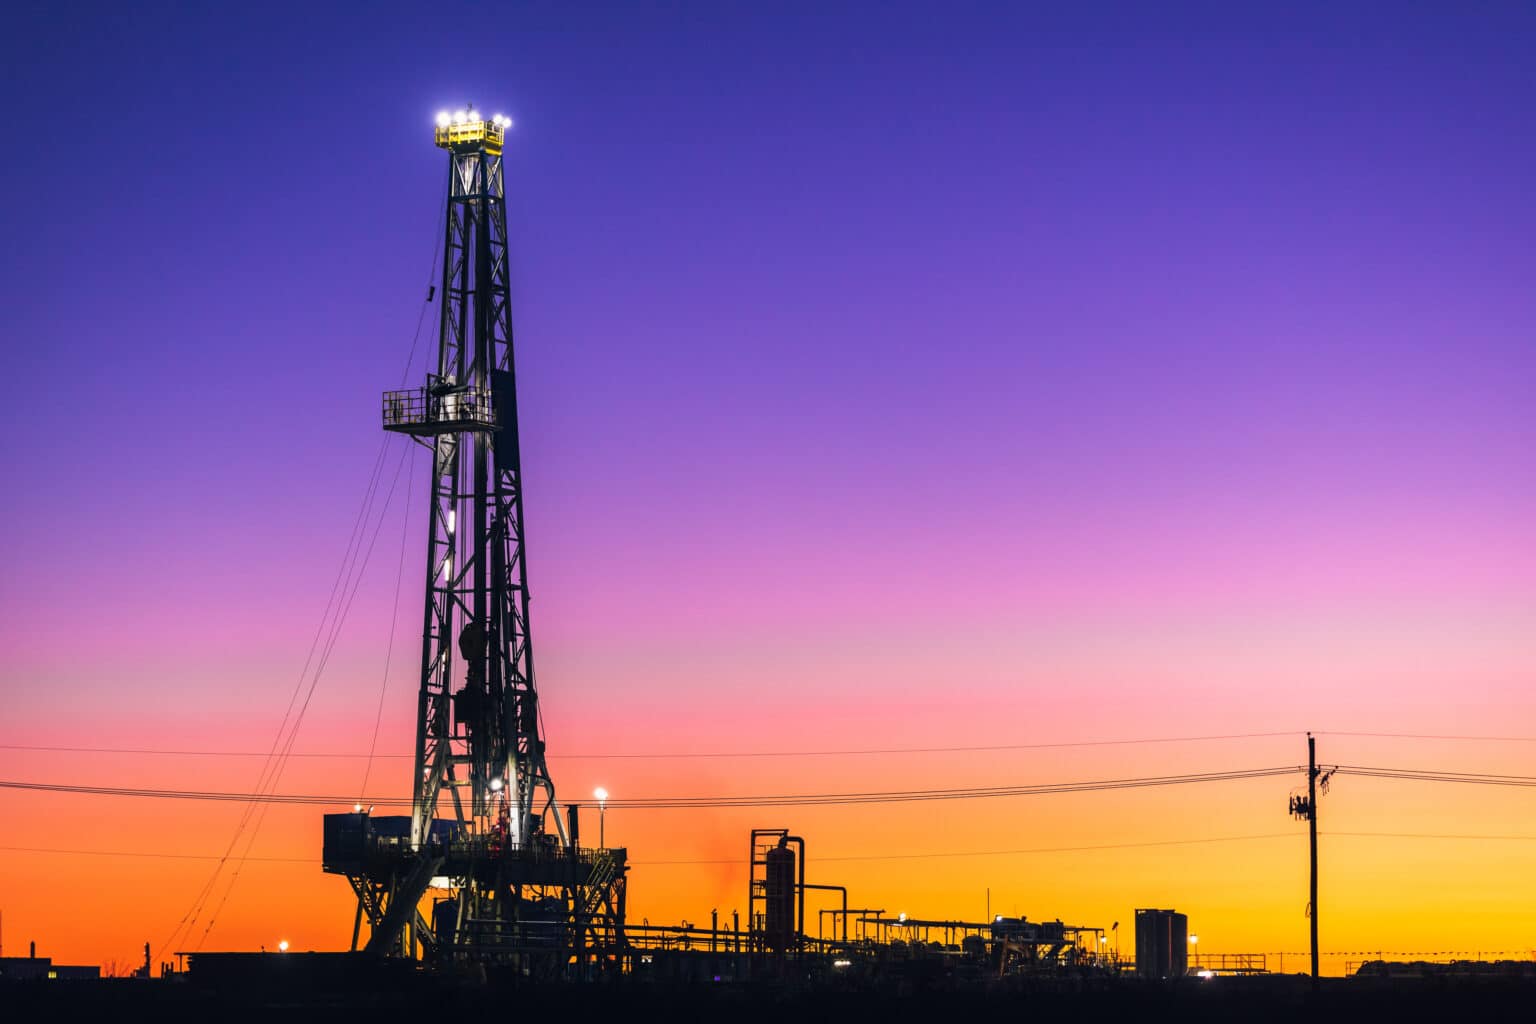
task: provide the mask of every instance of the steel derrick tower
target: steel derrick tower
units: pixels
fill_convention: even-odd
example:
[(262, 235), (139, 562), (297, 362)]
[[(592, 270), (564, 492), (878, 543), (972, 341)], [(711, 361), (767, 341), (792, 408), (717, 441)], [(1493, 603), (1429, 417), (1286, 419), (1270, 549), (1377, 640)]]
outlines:
[(560, 976), (616, 965), (623, 944), (626, 851), (581, 847), (575, 807), (563, 821), (545, 758), (530, 630), (502, 150), (510, 119), (465, 110), (439, 115), (434, 142), (449, 155), (437, 361), (422, 387), (384, 393), (383, 428), (413, 437), (432, 451), (422, 652), (411, 816), (379, 817), (363, 811), (326, 816), (324, 870), (346, 875), (358, 896), (352, 947), (357, 950), (363, 919), (371, 926), (364, 950), (384, 955), (502, 963), (528, 974)]

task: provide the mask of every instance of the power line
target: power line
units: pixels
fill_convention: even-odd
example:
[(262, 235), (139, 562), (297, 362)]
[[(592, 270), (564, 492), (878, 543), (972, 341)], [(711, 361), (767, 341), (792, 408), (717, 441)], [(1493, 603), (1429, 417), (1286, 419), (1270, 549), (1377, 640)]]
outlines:
[[(1038, 848), (886, 854), (869, 854), (818, 856), (816, 862), (849, 862), (980, 857), (1128, 849), (1220, 843), (1295, 837), (1294, 832), (1159, 841), (1135, 842)], [(634, 866), (680, 866), (742, 863), (739, 859), (713, 859), (634, 862)]]
[[(547, 758), (562, 760), (662, 760), (778, 758), (998, 752), (1020, 750), (1163, 744), (1303, 736), (1302, 730), (1245, 733), (1008, 744), (836, 749), (789, 751), (624, 752), (610, 753), (548, 753)], [(0, 750), (150, 756), (241, 757), (267, 757), (267, 752), (221, 750), (15, 744), (0, 744)], [(1471, 742), (1536, 743), (1536, 736), (1320, 731), (1315, 735), (1330, 736)], [(288, 757), (323, 759), (412, 759), (414, 754), (323, 751), (294, 752)]]
[[(266, 757), (268, 753), (255, 751), (201, 750), (102, 747), (90, 747), (8, 744), (0, 744), (0, 749), (39, 752), (173, 756), (232, 757)], [(370, 756), (365, 752), (291, 752), (289, 758), (323, 758), (366, 759)], [(377, 758), (409, 758), (412, 754), (373, 754)]]
[[(995, 798), (1106, 791), (1257, 779), (1295, 774), (1303, 770), (1300, 766), (1280, 766), (1163, 776), (995, 786), (853, 792), (747, 795), (666, 796), (611, 799), (608, 805), (617, 809), (639, 810), (784, 806), (822, 806)], [(185, 790), (50, 783), (25, 780), (0, 780), (0, 788), (86, 795), (277, 804), (337, 806), (354, 802), (348, 798), (331, 795)], [(1337, 774), (1390, 779), (1536, 788), (1536, 777), (1343, 765), (1336, 767)], [(373, 804), (389, 807), (410, 807), (409, 797), (374, 797)]]
[[(867, 756), (956, 753), (973, 753), (1207, 742), (1301, 736), (1301, 730), (1185, 736), (1127, 738), (1006, 744), (794, 750), (673, 752), (669, 751), (586, 753), (552, 753), (545, 755), (552, 760), (641, 760), (750, 759)], [(237, 757), (267, 757), (266, 752), (196, 749), (14, 744), (0, 744), (0, 750), (147, 756)], [(1316, 731), (1319, 736), (1477, 742), (1536, 743), (1536, 736), (1521, 736), (1333, 731)], [(290, 752), (291, 758), (336, 759), (412, 759), (414, 754), (329, 751)]]
[(799, 794), (756, 796), (673, 797), (609, 799), (608, 806), (632, 809), (671, 809), (701, 807), (817, 806), (1009, 797), (1156, 787), (1261, 778), (1292, 774), (1302, 769), (1295, 766), (1287, 766), (1166, 776), (1059, 783), (1023, 784), (1007, 786), (849, 793)]
[[(263, 764), (256, 783), (258, 793), (266, 787), (296, 703), (323, 635), (341, 594), (358, 546), (365, 533), (370, 511), (386, 460), (387, 445), (381, 441), (363, 496), (321, 617), (270, 748), (263, 756)], [(215, 888), (227, 860), (235, 851), (257, 808), (255, 800), (247, 800), (225, 852), (171, 934), (161, 944), (162, 951), (183, 936), (189, 937)]]
[[(302, 703), (299, 708), (268, 783), (269, 790), (275, 791), (288, 764), (287, 755), (291, 752), (313, 696), (336, 645), (366, 571), (396, 490), (400, 473), (410, 452), (409, 447), (403, 448), (381, 510), (366, 549), (355, 561), (342, 588), (345, 598), (332, 621), (329, 634)], [(208, 920), (196, 948), (201, 949), (233, 891), (271, 805), (263, 802), (221, 900)]]
[[(214, 891), (218, 878), (249, 826), (251, 830), (221, 899), (209, 919), (196, 948), (201, 948), (233, 890), (271, 805), (264, 797), (273, 795), (287, 766), (306, 713), (351, 608), (395, 492), (400, 469), (397, 465), (385, 502), (365, 551), (361, 548), (386, 461), (387, 439), (382, 440), (363, 501), (310, 648), (270, 750), (266, 753), (255, 793), (244, 809), (226, 851), (167, 944), (185, 929), (188, 937)], [(408, 376), (432, 292), (428, 291), (420, 312), (401, 380)], [(307, 676), (310, 682), (303, 701), (294, 715), (295, 703)], [(435, 241), (429, 276), (436, 270), (438, 249)], [(328, 631), (316, 662), (317, 645)], [(401, 465), (406, 461), (408, 449), (401, 454)]]
[(1467, 773), (1419, 769), (1407, 769), (1361, 766), (1340, 765), (1335, 768), (1336, 773), (1341, 775), (1421, 781), (1431, 781), (1468, 784), (1526, 787), (1536, 787), (1536, 777), (1479, 773)]
[[(1166, 776), (1000, 786), (870, 792), (763, 795), (665, 796), (608, 800), (609, 807), (634, 810), (785, 806), (815, 806), (990, 798), (1131, 789), (1262, 778), (1293, 774), (1301, 769), (1287, 766)], [(333, 795), (252, 793), (79, 785), (0, 779), (0, 788), (86, 795), (332, 806), (353, 803), (350, 799)], [(395, 807), (411, 806), (409, 797), (375, 797), (374, 804)]]
[[(1034, 848), (969, 851), (819, 856), (816, 861), (838, 862), (957, 858), (1119, 850), (1297, 838), (1297, 832), (1288, 832), (1154, 841)], [(1536, 835), (1489, 835), (1367, 832), (1320, 832), (1320, 836), (1388, 838), (1536, 841)], [(707, 859), (701, 860), (646, 861), (635, 862), (636, 866), (676, 866), (738, 863), (730, 859)]]
[[(410, 504), (407, 500), (402, 521), (402, 531), (390, 625), (375, 720), (362, 782), (359, 789), (359, 801), (366, 797), (368, 783), (374, 762), (387, 691), (392, 656), (399, 616), (399, 608), (410, 520)], [(406, 495), (411, 493), (414, 477), (414, 463), (410, 463)]]
[[(74, 855), (196, 860), (222, 860), (222, 856), (215, 854), (195, 854), (149, 851), (116, 851), (61, 848), (48, 848), (17, 846), (0, 846), (0, 852), (21, 852), (54, 855)], [(314, 857), (252, 857), (245, 858), (252, 862), (294, 863), (315, 864)]]
[(1370, 838), (1390, 838), (1444, 840), (1499, 841), (1536, 841), (1536, 835), (1504, 834), (1423, 833), (1394, 832), (1319, 832), (1320, 837)]
[(1443, 734), (1371, 732), (1333, 731), (1319, 730), (1315, 733), (1320, 736), (1333, 736), (1450, 741), (1499, 742), (1521, 742), (1536, 743), (1536, 736), (1459, 735)]
[[(843, 749), (839, 750), (580, 753), (546, 754), (550, 759), (571, 760), (658, 760), (779, 758), (997, 752), (1019, 750), (1163, 744), (1299, 736), (1301, 731), (1169, 737), (1135, 738), (1011, 744)], [(267, 756), (259, 752), (243, 751), (52, 746), (0, 744), (0, 749), (57, 752), (144, 755), (250, 757)], [(370, 754), (346, 752), (293, 752), (290, 757), (366, 759)], [(377, 758), (411, 759), (413, 754), (373, 754)]]

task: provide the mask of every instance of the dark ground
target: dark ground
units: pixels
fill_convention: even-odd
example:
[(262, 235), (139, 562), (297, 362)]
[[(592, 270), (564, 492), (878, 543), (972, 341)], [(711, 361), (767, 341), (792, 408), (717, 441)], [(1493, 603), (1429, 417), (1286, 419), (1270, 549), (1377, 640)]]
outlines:
[(1072, 1020), (1214, 1022), (1320, 1022), (1433, 1021), (1443, 1024), (1472, 1020), (1496, 1022), (1536, 1020), (1536, 983), (1525, 981), (1425, 981), (1373, 984), (1354, 979), (1328, 979), (1315, 995), (1305, 978), (1272, 976), (1163, 983), (1118, 982), (1068, 990), (1057, 986), (981, 990), (821, 988), (810, 992), (768, 983), (677, 985), (626, 983), (555, 987), (458, 985), (421, 977), (311, 986), (258, 985), (208, 986), (180, 981), (16, 982), (0, 984), (0, 1021), (244, 1021), (429, 1019), (439, 1021), (475, 1020), (732, 1022), (967, 1021)]

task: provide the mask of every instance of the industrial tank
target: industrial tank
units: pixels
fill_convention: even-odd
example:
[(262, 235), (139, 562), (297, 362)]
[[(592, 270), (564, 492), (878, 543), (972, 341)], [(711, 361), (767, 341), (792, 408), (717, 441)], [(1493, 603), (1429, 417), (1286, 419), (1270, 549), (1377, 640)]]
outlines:
[(1136, 921), (1136, 973), (1139, 977), (1162, 978), (1182, 977), (1187, 973), (1188, 953), (1188, 929), (1187, 916), (1172, 910), (1150, 909), (1137, 909), (1135, 913)]
[(765, 857), (765, 906), (764, 929), (766, 941), (770, 949), (783, 950), (790, 948), (795, 932), (796, 852), (781, 840), (779, 845), (769, 849)]

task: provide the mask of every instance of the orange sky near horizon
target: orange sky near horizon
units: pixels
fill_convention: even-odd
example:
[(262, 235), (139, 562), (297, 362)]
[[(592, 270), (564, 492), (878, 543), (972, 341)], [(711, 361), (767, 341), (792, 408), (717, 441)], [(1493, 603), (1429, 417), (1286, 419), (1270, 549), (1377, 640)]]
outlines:
[[(598, 825), (589, 795), (597, 784), (623, 796), (829, 792), (1084, 780), (1304, 764), (1303, 724), (1347, 730), (1509, 735), (1530, 706), (1514, 675), (1488, 708), (1436, 707), (1441, 686), (1431, 671), (1388, 712), (1353, 706), (1336, 684), (1361, 669), (1349, 656), (1380, 636), (1335, 637), (1329, 650), (1339, 675), (1269, 692), (1161, 681), (1154, 653), (1179, 654), (1180, 631), (1122, 627), (1123, 651), (1109, 652), (1074, 629), (1043, 630), (1030, 639), (1041, 676), (1073, 671), (1079, 687), (970, 686), (963, 702), (923, 680), (933, 667), (906, 651), (860, 653), (882, 664), (879, 687), (849, 682), (839, 691), (807, 681), (708, 693), (677, 707), (644, 708), (643, 689), (616, 683), (608, 694), (578, 694), (567, 681), (585, 659), (551, 654), (542, 667), (552, 769), (563, 799), (584, 803), (583, 838), (593, 841)], [(707, 923), (711, 909), (745, 912), (747, 830), (785, 826), (808, 839), (808, 880), (849, 886), (852, 904), (928, 918), (981, 919), (989, 903), (993, 912), (1107, 928), (1120, 921), (1122, 953), (1132, 954), (1135, 907), (1173, 907), (1188, 914), (1204, 953), (1269, 952), (1271, 969), (1305, 969), (1306, 826), (1285, 814), (1285, 799), (1305, 778), (1289, 777), (1112, 792), (860, 806), (693, 810), (609, 809), (606, 838), (631, 851), (630, 912), (633, 921)], [(1372, 952), (1536, 954), (1536, 892), (1533, 790), (1339, 777), (1321, 803), (1321, 934), (1328, 973)], [(240, 805), (13, 792), (0, 793), (10, 823), (0, 850), (0, 898), (8, 956), (32, 940), (57, 960), (134, 966), (147, 939), (159, 954), (215, 864), (233, 832)], [(177, 948), (252, 949), (287, 939), (295, 950), (345, 948), (354, 904), (344, 880), (319, 871), (320, 819), (326, 808), (273, 805), (210, 934), (199, 924)], [(252, 788), (260, 758), (88, 754), (3, 750), (0, 778), (239, 791)], [(1534, 744), (1321, 735), (1320, 762), (1529, 774)], [(1106, 746), (787, 758), (595, 759), (593, 753), (827, 750), (1040, 743), (1294, 731), (1284, 736)], [(219, 721), (215, 732), (189, 733), (178, 724), (126, 734), (82, 708), (76, 716), (103, 745), (183, 749), (265, 750), (272, 731), (256, 714)], [(347, 687), (320, 688), (297, 751), (366, 751), (371, 723), (349, 724)], [(278, 789), (290, 793), (340, 793), (361, 783), (360, 760), (293, 757)], [(392, 681), (379, 748), (394, 755), (409, 750), (409, 669)], [(1111, 677), (1139, 659), (1149, 688), (1102, 704), (1093, 676)], [(372, 765), (369, 796), (402, 795), (410, 762), (382, 757)], [(1403, 634), (1404, 652), (1382, 671), (1404, 673), (1445, 637)], [(1476, 641), (1523, 651), (1529, 640), (1484, 617)], [(969, 637), (976, 659), (1002, 658), (1019, 639)], [(77, 734), (58, 724), (25, 737), (33, 745), (70, 744)], [(1251, 650), (1262, 630), (1232, 626), (1228, 656)], [(1294, 707), (1332, 706), (1327, 723), (1303, 723)], [(1219, 645), (1206, 645), (1208, 679), (1224, 676)], [(671, 665), (682, 674), (707, 669), (710, 654)], [(812, 933), (828, 896), (811, 894), (808, 915)], [(36, 850), (124, 851), (125, 857)], [(799, 657), (833, 661), (824, 650)]]

